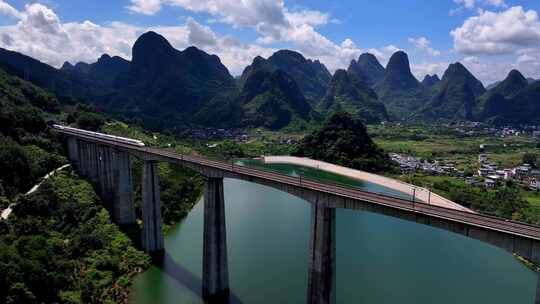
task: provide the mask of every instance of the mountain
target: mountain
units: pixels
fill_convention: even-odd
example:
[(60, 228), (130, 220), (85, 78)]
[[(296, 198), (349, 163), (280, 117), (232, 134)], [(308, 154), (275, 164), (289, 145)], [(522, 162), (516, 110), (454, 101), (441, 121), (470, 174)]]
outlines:
[(366, 85), (371, 86), (375, 85), (378, 82), (383, 79), (385, 72), (384, 68), (373, 54), (368, 53), (364, 53), (359, 56), (357, 61), (353, 59), (350, 64), (347, 70), (348, 73), (353, 74), (361, 81), (365, 83)]
[(294, 123), (301, 124), (310, 119), (310, 115), (312, 110), (310, 105), (302, 93), (299, 87), (292, 77), (280, 69), (273, 70), (268, 68), (266, 61), (256, 58), (250, 68), (249, 75), (247, 75), (238, 99), (244, 111), (244, 118), (241, 125), (257, 127), (262, 126), (271, 129), (280, 129), (289, 126)]
[(332, 115), (321, 128), (306, 136), (299, 144), (297, 149), (293, 154), (297, 156), (310, 158), (357, 169), (375, 172), (385, 171), (392, 167), (391, 163), (388, 157), (371, 139), (367, 133), (366, 129), (360, 120), (353, 118), (349, 113), (341, 112)]
[(440, 119), (457, 120), (469, 120), (473, 118), (473, 110), (476, 105), (476, 99), (486, 91), (481, 82), (472, 75), (462, 64), (458, 62), (450, 65), (445, 72), (441, 81), (437, 93), (431, 99), (415, 116), (431, 121)]
[(164, 37), (153, 32), (148, 32), (139, 37), (133, 47), (133, 57), (129, 73), (126, 77), (126, 82), (121, 91), (121, 96), (129, 96), (136, 101), (132, 106), (132, 110), (138, 112), (140, 107), (149, 110), (152, 116), (159, 112), (158, 118), (161, 122), (163, 118), (172, 119), (178, 121), (188, 118), (207, 102), (224, 91), (235, 90), (235, 81), (217, 56), (208, 54), (194, 47), (190, 47), (182, 51), (175, 50)]
[(495, 123), (522, 124), (540, 124), (540, 82), (536, 81), (526, 87), (509, 99), (508, 106), (504, 112), (500, 113), (498, 121), (496, 120), (492, 121)]
[(490, 91), (485, 93), (488, 95), (492, 95), (499, 94), (506, 98), (510, 98), (517, 94), (521, 90), (526, 87), (529, 83), (525, 77), (517, 70), (513, 70), (509, 72), (507, 77)]
[[(494, 88), (502, 82), (503, 81), (497, 81), (491, 84), (486, 87), (487, 90), (490, 90)], [(528, 84), (531, 84), (535, 82), (536, 80), (533, 78), (529, 77), (527, 78), (526, 79)]]
[(88, 98), (102, 93), (106, 93), (107, 89), (102, 86), (90, 82), (77, 76), (55, 68), (39, 61), (31, 57), (12, 51), (0, 48), (0, 67), (9, 73), (31, 82), (36, 85), (55, 93), (60, 97), (65, 97)]
[[(92, 184), (80, 178), (72, 168), (62, 166), (69, 163), (65, 156), (66, 150), (59, 135), (49, 129), (49, 122), (73, 123), (77, 127), (82, 127), (81, 121), (87, 121), (90, 106), (79, 104), (64, 104), (52, 93), (5, 71), (0, 68), (0, 209), (11, 208), (9, 219), (0, 219), (0, 268), (5, 270), (8, 262), (10, 271), (2, 271), (0, 282), (0, 303), (60, 303), (64, 302), (83, 303), (129, 303), (132, 297), (132, 285), (137, 274), (151, 266), (151, 257), (135, 248), (138, 241), (137, 229), (130, 231), (131, 239), (121, 231), (129, 231), (112, 223), (110, 210), (106, 210), (107, 201), (99, 199)], [(165, 164), (159, 168), (162, 202), (163, 223), (170, 225), (177, 224), (200, 198), (203, 182), (194, 172)], [(106, 130), (117, 135), (152, 139), (151, 135), (136, 127), (110, 120)], [(54, 178), (42, 178), (47, 174), (60, 167), (64, 168), (54, 173)], [(122, 267), (103, 267), (103, 263), (111, 265), (121, 261)], [(104, 284), (96, 283), (95, 278), (107, 278)], [(90, 275), (74, 275), (83, 269)], [(103, 121), (104, 117), (95, 112), (91, 112)]]
[(402, 51), (398, 51), (392, 55), (387, 65), (383, 79), (376, 84), (374, 88), (381, 102), (383, 102), (392, 115), (399, 119), (405, 118), (423, 106), (429, 99), (428, 95), (415, 77), (411, 73), (408, 55)]
[[(266, 60), (258, 56), (257, 61), (265, 60), (265, 64), (268, 69), (275, 70), (279, 69), (287, 73), (297, 84), (303, 94), (311, 104), (318, 102), (324, 95), (332, 76), (323, 64), (317, 60), (313, 61), (305, 58), (301, 53), (289, 50), (278, 50)], [(249, 65), (244, 71), (240, 80), (240, 85), (244, 84), (250, 72), (251, 68)]]
[(540, 112), (540, 103), (538, 100), (540, 86), (530, 83), (518, 70), (512, 70), (503, 81), (480, 97), (476, 111), (476, 115), (479, 119), (484, 120), (498, 124), (507, 124), (534, 123), (540, 121), (538, 115)]
[(427, 74), (429, 75), (426, 75), (421, 83), (424, 87), (429, 88), (430, 88), (436, 85), (440, 82), (439, 76), (435, 74), (431, 75)]
[(318, 110), (322, 113), (328, 114), (332, 113), (345, 111), (360, 119), (365, 123), (377, 123), (388, 120), (388, 116), (384, 104), (378, 102), (376, 93), (369, 87), (353, 75), (344, 70), (337, 70), (334, 75), (330, 83), (326, 94), (319, 105)]
[(99, 58), (97, 62), (90, 64), (79, 62), (74, 66), (67, 62), (66, 61), (60, 70), (69, 73), (74, 73), (79, 77), (84, 79), (85, 78), (89, 81), (95, 83), (99, 83), (104, 86), (113, 87), (120, 86), (117, 82), (118, 77), (129, 72), (130, 68), (130, 62), (118, 56), (111, 57), (105, 53)]
[(502, 82), (503, 81), (496, 81), (492, 83), (486, 87), (486, 90), (490, 90), (494, 88)]
[(0, 49), (0, 66), (13, 73), (53, 92), (60, 97), (68, 96), (82, 99), (95, 104), (111, 113), (127, 118), (141, 118), (148, 129), (173, 129), (192, 124), (195, 115), (210, 117), (200, 113), (200, 109), (207, 108), (207, 104), (215, 104), (214, 98), (222, 99), (226, 96), (234, 95), (237, 90), (235, 81), (217, 56), (208, 54), (194, 47), (189, 47), (183, 51), (175, 50), (164, 37), (154, 32), (147, 32), (139, 37), (133, 46), (131, 63), (119, 57), (103, 56), (93, 64), (79, 63), (74, 66), (66, 62), (60, 70), (18, 53)]

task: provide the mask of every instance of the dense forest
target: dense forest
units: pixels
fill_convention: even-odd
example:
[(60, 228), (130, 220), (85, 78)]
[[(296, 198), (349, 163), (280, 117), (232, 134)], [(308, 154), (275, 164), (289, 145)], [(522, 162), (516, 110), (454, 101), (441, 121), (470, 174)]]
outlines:
[(306, 136), (299, 144), (296, 151), (293, 154), (297, 156), (307, 157), (361, 170), (373, 172), (378, 172), (391, 170), (393, 166), (387, 154), (373, 142), (367, 133), (366, 129), (362, 122), (346, 112), (338, 112), (330, 117), (321, 128)]
[[(150, 266), (150, 257), (134, 247), (139, 241), (131, 239), (112, 222), (109, 214), (95, 193), (92, 185), (78, 177), (71, 168), (64, 169), (42, 183), (38, 190), (30, 194), (24, 194), (46, 174), (68, 162), (61, 141), (47, 126), (52, 121), (60, 121), (80, 128), (99, 131), (112, 121), (107, 116), (96, 111), (93, 107), (68, 98), (59, 99), (54, 95), (36, 86), (0, 70), (0, 210), (11, 206), (12, 211), (6, 220), (0, 221), (0, 303), (127, 303), (133, 276)], [(159, 166), (165, 228), (175, 224), (188, 213), (201, 196), (202, 180), (195, 173), (170, 164), (164, 164)], [(134, 159), (133, 167), (137, 214), (141, 215), (140, 186), (141, 162)]]
[(71, 173), (60, 173), (56, 176), (46, 181), (37, 192), (27, 196), (20, 196), (15, 202), (9, 221), (0, 222), (0, 273), (0, 300), (4, 303), (102, 303), (110, 302), (127, 303), (132, 277), (150, 265), (150, 257), (132, 246), (132, 241), (112, 223), (108, 213), (101, 205), (91, 185)]

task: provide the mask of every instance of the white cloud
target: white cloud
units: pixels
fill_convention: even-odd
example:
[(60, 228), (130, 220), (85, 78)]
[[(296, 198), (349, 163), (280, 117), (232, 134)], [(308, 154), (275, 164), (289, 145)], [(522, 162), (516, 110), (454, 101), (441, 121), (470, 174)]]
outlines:
[(19, 19), (21, 17), (19, 12), (13, 7), (9, 4), (2, 0), (0, 0), (0, 14), (9, 16), (15, 18)]
[(491, 83), (495, 81), (504, 79), (511, 69), (519, 69), (526, 77), (540, 77), (540, 22), (537, 12), (533, 10), (526, 10), (520, 6), (516, 6), (497, 12), (479, 10), (476, 16), (468, 18), (462, 25), (451, 32), (454, 40), (454, 49), (465, 56), (462, 61), (472, 73), (485, 83)]
[(487, 5), (497, 7), (505, 7), (507, 6), (504, 0), (454, 0), (454, 2), (462, 7), (469, 9), (473, 9), (478, 6)]
[(496, 12), (484, 11), (480, 12), (478, 16), (468, 18), (463, 25), (450, 32), (454, 39), (454, 48), (458, 51), (465, 54), (506, 54), (514, 52), (519, 49), (524, 47), (540, 45), (540, 22), (538, 18), (538, 14), (533, 10), (525, 11), (522, 7), (517, 6), (498, 13)]
[(127, 9), (134, 13), (137, 13), (147, 15), (153, 15), (160, 11), (161, 9), (162, 1), (160, 0), (131, 0), (131, 5), (127, 6)]
[[(312, 26), (317, 26), (324, 25), (328, 23), (330, 18), (329, 14), (323, 13), (319, 11), (311, 10), (303, 10), (298, 12), (288, 12), (290, 11), (285, 12), (286, 19), (293, 25), (299, 25), (308, 24)], [(336, 22), (336, 19), (332, 19), (331, 22)]]
[[(277, 41), (289, 43), (291, 49), (299, 51), (308, 58), (321, 60), (331, 71), (341, 68), (346, 68), (352, 59), (356, 58), (363, 52), (371, 52), (384, 64), (393, 52), (400, 49), (392, 45), (377, 49), (361, 49), (350, 37), (338, 45), (319, 33), (314, 27), (332, 22), (329, 15), (311, 10), (290, 11), (284, 6), (282, 1), (263, 1), (259, 0), (236, 2), (229, 7), (222, 6), (225, 2), (220, 0), (201, 2), (182, 0), (167, 0), (168, 4), (182, 5), (189, 10), (209, 12), (221, 22), (230, 22), (234, 26), (251, 26), (261, 35), (255, 43), (243, 43), (233, 37), (216, 34), (209, 26), (201, 24), (192, 18), (188, 18), (185, 23), (177, 26), (162, 26), (142, 27), (119, 22), (96, 24), (90, 21), (63, 23), (53, 10), (41, 4), (26, 5), (22, 11), (16, 11), (19, 21), (14, 25), (0, 26), (0, 46), (23, 53), (60, 68), (64, 61), (75, 63), (79, 61), (93, 62), (103, 53), (120, 56), (127, 59), (131, 59), (131, 48), (138, 36), (149, 30), (156, 31), (166, 37), (175, 48), (182, 49), (193, 44), (211, 54), (217, 54), (233, 75), (239, 74), (257, 56), (269, 57), (276, 49), (269, 44)], [(145, 12), (149, 13), (163, 7), (163, 1), (158, 2), (133, 1), (132, 5), (146, 8)], [(261, 11), (251, 11), (252, 8), (268, 8)], [(227, 15), (221, 11), (237, 12), (231, 15)], [(148, 3), (156, 5), (153, 9)]]
[(268, 57), (276, 50), (252, 44), (245, 44), (231, 37), (220, 37), (208, 27), (198, 23), (189, 17), (184, 25), (174, 26), (163, 26), (145, 27), (135, 26), (119, 22), (114, 22), (104, 25), (95, 24), (89, 21), (62, 23), (58, 16), (49, 8), (40, 4), (26, 5), (24, 10), (16, 13), (21, 16), (18, 24), (6, 26), (0, 26), (0, 46), (26, 54), (56, 67), (60, 67), (65, 60), (74, 63), (81, 61), (93, 62), (103, 54), (116, 55), (130, 60), (132, 45), (141, 34), (149, 30), (155, 31), (166, 37), (175, 48), (183, 49), (193, 44), (209, 53), (218, 54), (221, 60), (233, 74), (238, 74), (258, 55)]
[(441, 52), (431, 47), (431, 42), (425, 37), (421, 37), (417, 38), (408, 38), (408, 42), (414, 45), (416, 48), (426, 52), (430, 55), (433, 56), (438, 56), (442, 53)]
[(217, 44), (218, 40), (214, 32), (208, 27), (202, 25), (196, 22), (193, 18), (189, 17), (186, 24), (189, 32), (188, 38), (188, 42), (191, 44), (196, 45), (200, 47), (213, 46)]
[[(177, 6), (189, 11), (193, 12), (210, 14), (212, 22), (219, 22), (231, 25), (233, 27), (246, 27), (254, 29), (259, 35), (255, 43), (269, 47), (275, 43), (289, 43), (291, 47), (303, 53), (306, 57), (320, 59), (332, 70), (346, 66), (350, 61), (361, 53), (360, 49), (354, 46), (354, 42), (350, 39), (340, 46), (319, 33), (316, 28), (331, 23), (339, 22), (326, 13), (315, 10), (304, 9), (300, 10), (292, 10), (286, 7), (283, 0), (252, 0), (246, 1), (212, 0), (203, 1), (197, 0), (160, 0), (159, 5)], [(132, 1), (131, 11), (138, 12), (147, 1), (142, 0)]]
[(430, 75), (437, 74), (440, 79), (448, 67), (449, 66), (449, 62), (423, 62), (425, 63), (416, 64), (412, 64), (411, 67), (412, 72), (416, 77), (417, 79), (422, 80), (425, 76), (426, 75)]
[(341, 43), (341, 47), (344, 48), (348, 48), (352, 49), (356, 48), (356, 45), (352, 39), (348, 38), (346, 39)]

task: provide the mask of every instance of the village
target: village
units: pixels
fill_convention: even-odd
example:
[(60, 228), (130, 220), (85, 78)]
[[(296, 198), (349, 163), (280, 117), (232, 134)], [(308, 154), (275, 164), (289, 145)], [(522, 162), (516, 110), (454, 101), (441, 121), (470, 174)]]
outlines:
[(532, 164), (524, 163), (511, 168), (499, 168), (494, 162), (490, 161), (488, 153), (480, 153), (478, 156), (478, 169), (472, 174), (467, 174), (462, 170), (457, 170), (455, 161), (441, 161), (437, 160), (431, 161), (414, 157), (409, 155), (394, 153), (389, 153), (390, 159), (400, 166), (402, 174), (412, 174), (416, 172), (421, 172), (431, 175), (443, 175), (452, 176), (464, 179), (466, 184), (472, 186), (483, 187), (487, 189), (493, 189), (504, 184), (509, 181), (514, 182), (531, 191), (540, 191), (540, 170), (533, 168)]

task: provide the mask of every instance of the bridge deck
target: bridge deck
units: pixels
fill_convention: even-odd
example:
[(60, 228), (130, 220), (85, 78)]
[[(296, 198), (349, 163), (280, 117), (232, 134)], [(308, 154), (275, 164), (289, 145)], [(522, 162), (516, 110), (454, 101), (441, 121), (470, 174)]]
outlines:
[(113, 147), (126, 151), (143, 155), (149, 158), (156, 157), (173, 162), (181, 162), (190, 163), (222, 171), (229, 174), (257, 178), (332, 195), (343, 198), (363, 201), (396, 209), (409, 211), (414, 213), (479, 227), (536, 240), (540, 240), (540, 227), (486, 215), (456, 210), (398, 198), (345, 187), (341, 185), (307, 179), (300, 177), (293, 177), (283, 174), (236, 165), (220, 161), (213, 160), (198, 156), (184, 155), (171, 151), (149, 147), (132, 145), (120, 142), (93, 137), (71, 131), (56, 129), (57, 132), (76, 137), (83, 140)]

